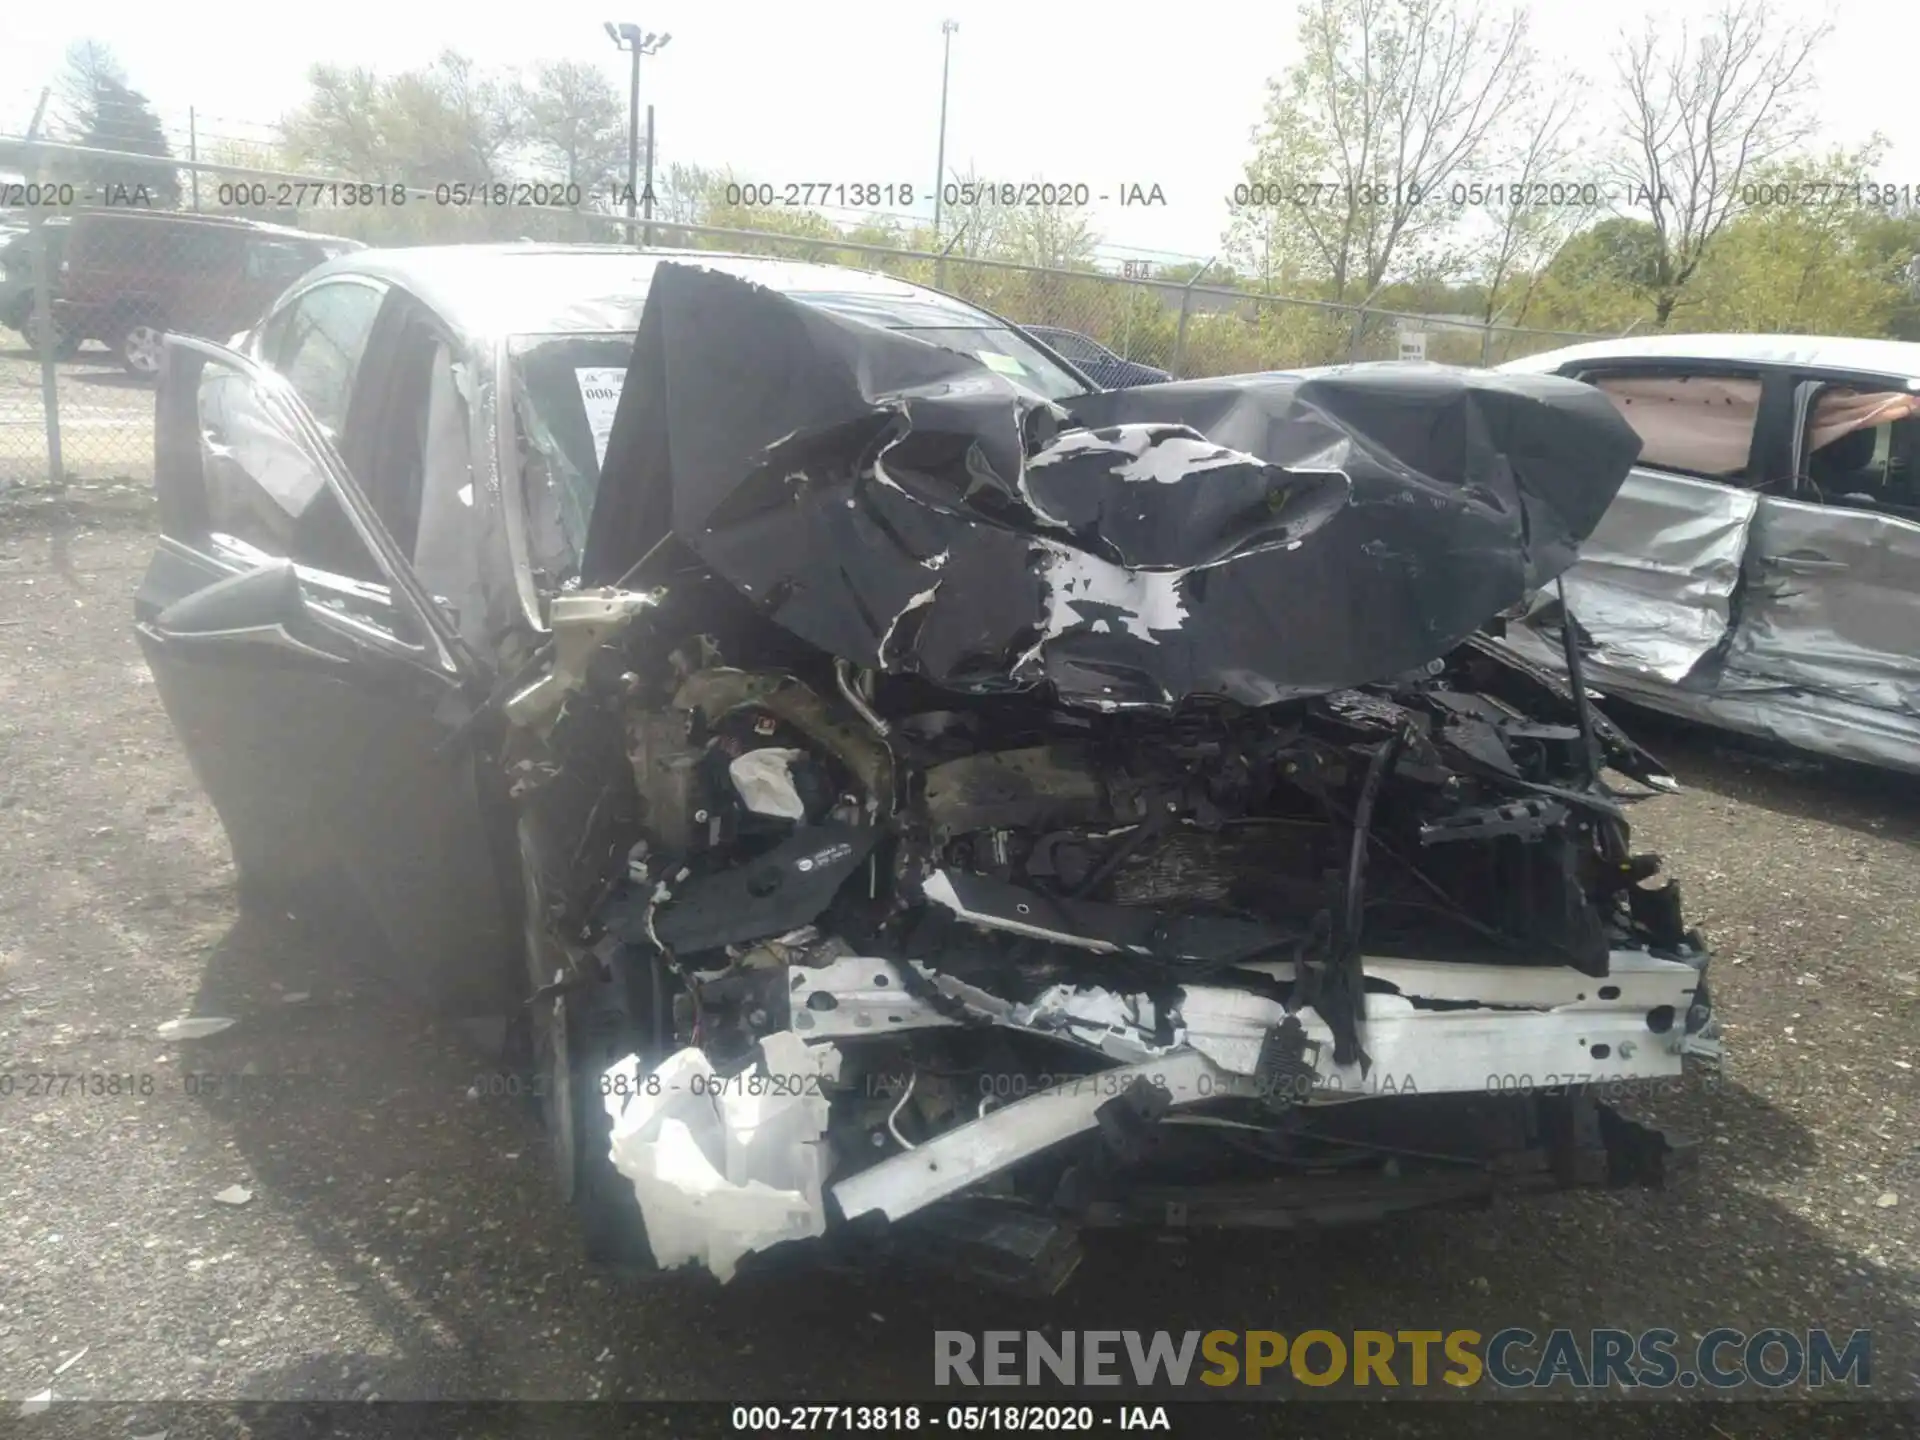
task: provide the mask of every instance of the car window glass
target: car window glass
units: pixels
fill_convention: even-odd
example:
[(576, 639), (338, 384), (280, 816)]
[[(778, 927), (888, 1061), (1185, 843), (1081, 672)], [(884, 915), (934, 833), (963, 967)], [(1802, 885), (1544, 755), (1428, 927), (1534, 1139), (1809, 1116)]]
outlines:
[(311, 247), (298, 242), (257, 240), (247, 247), (245, 269), (247, 279), (273, 284), (289, 284), (318, 262), (319, 257)]
[(634, 345), (631, 335), (532, 337), (513, 342), (512, 387), (522, 481), (529, 517), (529, 550), (533, 566), (556, 582), (576, 572), (595, 495), (608, 431)]
[(278, 323), (271, 347), (262, 352), (267, 362), (284, 374), (321, 424), (337, 435), (344, 423), (353, 378), (384, 296), (381, 291), (358, 283), (345, 281), (318, 285), (295, 300)]
[(343, 452), (364, 495), (402, 552), (411, 555), (415, 548), (424, 485), (430, 396), (436, 355), (442, 336), (426, 317), (408, 310), (395, 325), (384, 327), (368, 373), (369, 394), (350, 425)]
[(472, 470), (471, 433), (473, 374), (470, 367), (444, 342), (435, 346), (430, 368), (424, 432), (424, 474), (417, 536), (412, 556), (416, 573), (428, 591), (451, 609), (463, 637), (477, 645), (484, 644), (485, 607), (479, 568), (482, 550)]
[(1808, 411), (1802, 465), (1805, 494), (1823, 503), (1887, 510), (1908, 515), (1920, 514), (1920, 395), (1902, 391), (1873, 390), (1848, 386), (1831, 386), (1820, 389)]
[(1069, 360), (1079, 363), (1093, 362), (1101, 358), (1088, 343), (1080, 337), (1069, 332), (1047, 331), (1041, 333), (1041, 338)]
[(1643, 441), (1639, 464), (1724, 480), (1742, 480), (1747, 469), (1760, 407), (1762, 385), (1758, 375), (1690, 374), (1602, 375), (1585, 377), (1609, 397)]
[(376, 562), (351, 525), (317, 458), (244, 374), (217, 362), (209, 362), (201, 374), (197, 398), (202, 481), (210, 530), (237, 538), (263, 551), (339, 575), (376, 582), (385, 580)]

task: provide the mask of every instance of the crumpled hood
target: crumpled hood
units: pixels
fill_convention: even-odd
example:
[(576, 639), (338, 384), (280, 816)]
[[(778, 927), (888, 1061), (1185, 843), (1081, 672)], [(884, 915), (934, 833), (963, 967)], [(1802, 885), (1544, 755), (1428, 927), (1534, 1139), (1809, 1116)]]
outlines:
[(846, 660), (976, 693), (1046, 683), (1067, 703), (1107, 708), (1172, 705), (1197, 694), (1263, 705), (1386, 678), (1433, 660), (1572, 562), (1636, 459), (1640, 441), (1603, 394), (1559, 377), (1384, 364), (1158, 384), (1048, 403), (981, 361), (814, 307), (723, 273), (666, 262), (655, 272), (604, 463), (581, 572), (584, 585), (614, 582), (671, 536), (791, 633)]

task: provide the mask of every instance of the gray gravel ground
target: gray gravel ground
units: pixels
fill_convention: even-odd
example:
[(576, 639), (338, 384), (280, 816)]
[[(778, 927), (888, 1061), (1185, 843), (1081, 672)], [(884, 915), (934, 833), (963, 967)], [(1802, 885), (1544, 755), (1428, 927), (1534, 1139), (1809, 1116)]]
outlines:
[[(114, 356), (92, 342), (71, 359), (56, 364), (58, 402), (62, 421), (62, 462), (64, 473), (90, 482), (132, 476), (152, 481), (154, 392), (153, 382), (129, 374)], [(14, 332), (0, 328), (0, 485), (33, 483), (49, 474), (40, 362)]]
[[(0, 1122), (0, 1431), (52, 1421), (12, 1419), (27, 1394), (133, 1403), (106, 1433), (140, 1434), (140, 1406), (180, 1398), (930, 1398), (934, 1328), (1238, 1329), (1667, 1326), (1687, 1337), (1721, 1325), (1875, 1331), (1874, 1391), (1883, 1398), (1920, 1396), (1920, 785), (1739, 757), (1701, 734), (1643, 727), (1688, 786), (1637, 811), (1637, 831), (1685, 881), (1691, 914), (1712, 940), (1729, 1057), (1721, 1081), (1662, 1100), (1661, 1119), (1704, 1138), (1700, 1171), (1666, 1192), (1589, 1193), (1324, 1237), (1116, 1243), (1094, 1251), (1070, 1291), (1043, 1304), (924, 1281), (823, 1275), (747, 1277), (727, 1288), (691, 1275), (642, 1286), (585, 1272), (570, 1219), (547, 1198), (533, 1121), (460, 1036), (403, 1007), (327, 935), (237, 914), (220, 826), (181, 758), (129, 631), (130, 600), (153, 540), (133, 523), (0, 515), (0, 1073), (17, 1077)], [(24, 1095), (25, 1077), (45, 1072), (133, 1077), (133, 1094)], [(185, 1014), (234, 1016), (226, 1034), (170, 1044), (154, 1027)], [(1700, 1433), (1756, 1434), (1756, 1408)], [(236, 1207), (215, 1198), (237, 1184), (252, 1196)]]

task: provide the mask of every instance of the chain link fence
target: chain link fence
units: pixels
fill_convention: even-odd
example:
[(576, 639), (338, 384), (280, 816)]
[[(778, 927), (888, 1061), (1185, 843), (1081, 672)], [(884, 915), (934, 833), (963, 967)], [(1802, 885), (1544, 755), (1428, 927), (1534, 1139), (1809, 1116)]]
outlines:
[(741, 252), (873, 269), (946, 291), (1031, 328), (1104, 385), (1207, 376), (1355, 361), (1414, 357), (1463, 365), (1486, 365), (1590, 337), (1483, 324), (1464, 316), (1416, 315), (1245, 291), (1204, 282), (1031, 266), (963, 252), (964, 232), (946, 254), (859, 243), (830, 236), (696, 225), (655, 218), (632, 232), (623, 216), (579, 207), (568, 186), (506, 184), (478, 193), (464, 186), (374, 183), (32, 142), (0, 142), (23, 161), (24, 183), (4, 187), (21, 204), (1, 216), (0, 303), (0, 487), (152, 478), (153, 385), (163, 332), (175, 330), (224, 340), (251, 326), (285, 287), (308, 268), (357, 244), (438, 244), (514, 240), (616, 243)]

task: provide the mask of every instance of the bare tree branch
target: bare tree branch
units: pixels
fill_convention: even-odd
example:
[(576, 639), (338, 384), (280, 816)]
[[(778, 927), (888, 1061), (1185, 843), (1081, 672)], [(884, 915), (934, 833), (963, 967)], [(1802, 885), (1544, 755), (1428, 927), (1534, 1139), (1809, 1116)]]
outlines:
[[(1246, 174), (1256, 198), (1238, 214), (1228, 251), (1261, 256), (1253, 267), (1272, 273), (1272, 251), (1288, 269), (1318, 276), (1335, 299), (1376, 292), (1406, 254), (1454, 224), (1444, 202), (1449, 184), (1485, 150), (1520, 96), (1532, 59), (1523, 12), (1487, 10), (1481, 0), (1301, 0), (1299, 60), (1270, 84), (1269, 103)], [(1279, 208), (1256, 218), (1263, 198)]]
[(1621, 186), (1620, 209), (1650, 223), (1658, 244), (1654, 302), (1657, 324), (1664, 327), (1716, 238), (1742, 207), (1740, 186), (1753, 169), (1782, 157), (1808, 137), (1812, 120), (1803, 103), (1812, 87), (1811, 56), (1832, 27), (1825, 22), (1809, 26), (1778, 26), (1769, 0), (1728, 0), (1697, 40), (1682, 26), (1676, 44), (1663, 43), (1657, 21), (1650, 17), (1638, 37), (1623, 37), (1617, 60), (1623, 140), (1611, 177)]

